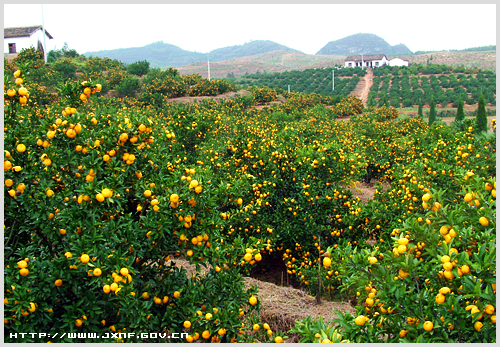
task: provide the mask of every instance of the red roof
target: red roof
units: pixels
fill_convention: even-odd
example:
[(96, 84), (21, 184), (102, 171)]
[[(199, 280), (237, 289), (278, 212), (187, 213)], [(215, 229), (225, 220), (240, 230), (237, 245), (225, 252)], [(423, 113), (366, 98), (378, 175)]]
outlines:
[[(28, 37), (35, 33), (38, 30), (42, 30), (42, 25), (36, 26), (24, 27), (4, 28), (4, 38), (23, 37)], [(46, 35), (50, 38), (48, 39), (53, 39), (53, 37), (45, 30)]]

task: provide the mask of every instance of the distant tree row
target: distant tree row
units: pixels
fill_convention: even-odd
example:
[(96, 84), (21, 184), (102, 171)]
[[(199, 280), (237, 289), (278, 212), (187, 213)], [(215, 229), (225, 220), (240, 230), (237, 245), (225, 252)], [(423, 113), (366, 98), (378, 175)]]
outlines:
[(387, 74), (374, 77), (373, 83), (369, 94), (368, 105), (373, 106), (389, 105), (395, 107), (410, 107), (418, 104), (421, 100), (426, 104), (430, 104), (432, 97), (437, 104), (446, 105), (451, 102), (456, 108), (459, 98), (468, 104), (476, 104), (482, 92), (486, 102), (495, 105), (496, 103), (496, 76), (494, 72), (480, 72), (475, 75), (469, 74), (448, 75), (412, 76)]
[[(331, 96), (339, 99), (347, 96), (354, 90), (361, 77), (366, 74), (366, 70), (358, 68), (312, 69), (308, 69), (301, 71), (292, 70), (279, 73), (265, 74), (257, 74), (247, 75), (235, 80), (241, 88), (265, 86), (271, 88), (278, 88), (287, 91), (290, 85), (290, 92), (315, 93), (326, 96)], [(333, 71), (335, 75), (334, 84), (332, 83)]]

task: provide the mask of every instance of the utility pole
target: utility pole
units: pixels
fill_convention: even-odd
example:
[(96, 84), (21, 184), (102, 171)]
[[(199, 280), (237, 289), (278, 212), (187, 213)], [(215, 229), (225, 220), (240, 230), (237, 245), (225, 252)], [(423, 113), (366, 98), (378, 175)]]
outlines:
[(334, 91), (334, 75), (335, 67), (332, 72), (332, 91)]
[(207, 56), (208, 71), (208, 79), (210, 82), (210, 67), (208, 55)]
[(46, 49), (47, 51), (45, 36), (46, 36), (44, 24), (43, 9), (43, 3), (41, 6), (42, 19), (42, 23), (43, 39), (44, 61), (46, 65), (47, 61), (47, 54)]

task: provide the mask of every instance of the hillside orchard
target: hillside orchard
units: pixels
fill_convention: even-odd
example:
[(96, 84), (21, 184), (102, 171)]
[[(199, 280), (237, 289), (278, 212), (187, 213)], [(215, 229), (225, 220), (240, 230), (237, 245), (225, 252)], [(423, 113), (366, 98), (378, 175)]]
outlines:
[[(72, 60), (78, 73), (68, 79), (33, 51), (23, 52), (15, 62), (5, 64), (4, 97), (4, 324), (5, 342), (165, 342), (166, 337), (142, 338), (141, 333), (184, 333), (181, 342), (282, 342), (294, 333), (302, 342), (496, 342), (496, 133), (479, 132), (473, 119), (463, 129), (436, 121), (430, 128), (421, 118), (400, 117), (395, 107), (365, 108), (355, 96), (338, 100), (317, 94), (283, 93), (283, 102), (254, 107), (276, 99), (280, 91), (256, 85), (251, 94), (218, 101), (207, 99), (194, 104), (168, 102), (173, 95), (216, 95), (236, 87), (228, 82), (178, 75), (177, 70), (150, 70), (141, 79), (141, 89), (131, 97), (103, 97), (104, 93), (131, 76), (120, 62), (104, 59)], [(242, 277), (281, 262), (308, 293), (326, 300), (350, 300), (357, 306), (355, 315), (339, 312), (335, 323), (311, 318), (300, 321), (289, 331), (281, 331), (259, 318), (263, 301), (256, 287), (245, 287)], [(357, 181), (377, 183), (374, 198), (365, 202), (351, 193)], [(192, 274), (175, 264), (179, 258), (197, 266)], [(352, 116), (348, 122), (334, 120), (343, 115)], [(23, 333), (44, 332), (43, 338)]]

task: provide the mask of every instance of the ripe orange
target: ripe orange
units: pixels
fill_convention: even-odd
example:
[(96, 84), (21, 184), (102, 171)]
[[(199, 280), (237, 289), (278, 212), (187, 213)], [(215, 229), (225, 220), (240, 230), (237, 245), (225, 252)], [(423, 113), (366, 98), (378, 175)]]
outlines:
[(483, 226), (485, 227), (488, 226), (489, 222), (487, 218), (483, 216), (484, 217), (480, 217), (479, 219), (479, 223)]
[(174, 297), (175, 298), (176, 298), (180, 297), (180, 292), (179, 291), (175, 291), (173, 295)]
[(244, 260), (247, 262), (250, 262), (252, 259), (252, 254), (248, 253), (247, 252), (244, 256)]
[(493, 305), (489, 304), (485, 307), (484, 311), (486, 314), (491, 315), (494, 313), (495, 309), (495, 307)]
[(436, 295), (436, 300), (435, 298), (436, 303), (441, 304), (445, 302), (445, 296), (442, 294), (440, 293)]
[(20, 260), (22, 261), (17, 262), (18, 267), (21, 269), (26, 268), (28, 265), (26, 261), (24, 260)]
[(331, 267), (332, 261), (331, 263), (331, 258), (329, 257), (324, 257), (323, 260), (323, 265), (326, 269), (327, 268)]
[(12, 163), (9, 161), (4, 161), (4, 171), (7, 171), (11, 169), (12, 167)]
[(62, 285), (63, 281), (61, 279), (57, 279), (54, 283), (56, 287), (60, 287)]
[(480, 331), (483, 326), (483, 323), (479, 321), (476, 321), (474, 324), (474, 328), (476, 331)]
[(83, 324), (83, 321), (81, 319), (77, 319), (75, 323), (76, 326), (79, 327)]
[(253, 306), (257, 304), (258, 301), (256, 297), (255, 296), (251, 296), (249, 299), (249, 303)]
[(80, 259), (83, 264), (87, 264), (88, 263), (90, 259), (88, 255), (86, 254), (82, 254), (80, 258)]
[(26, 150), (26, 146), (23, 144), (18, 144), (16, 148), (17, 151), (21, 153), (25, 152)]
[(363, 326), (366, 322), (368, 319), (368, 318), (362, 315), (361, 315), (357, 317), (356, 316), (355, 323), (355, 324), (359, 326)]
[(93, 272), (93, 275), (97, 277), (98, 277), (102, 274), (102, 270), (99, 268), (95, 268)]
[(96, 194), (96, 200), (100, 202), (103, 202), (105, 199), (104, 195), (100, 193)]
[(187, 321), (184, 321), (183, 326), (187, 329), (189, 329), (191, 327), (191, 323), (188, 319)]
[(120, 270), (120, 274), (125, 277), (127, 277), (129, 273), (128, 269), (126, 268), (121, 268)]
[(202, 336), (203, 339), (209, 339), (210, 337), (210, 332), (208, 330), (204, 330), (206, 331), (203, 331)]
[(434, 324), (433, 326), (433, 322), (429, 321), (425, 321), (423, 326), (424, 330), (429, 332), (433, 330)]
[(76, 135), (76, 131), (73, 129), (68, 129), (66, 133), (66, 136), (70, 138), (74, 138)]
[(29, 270), (26, 268), (22, 268), (19, 272), (21, 276), (27, 276), (29, 274)]

